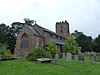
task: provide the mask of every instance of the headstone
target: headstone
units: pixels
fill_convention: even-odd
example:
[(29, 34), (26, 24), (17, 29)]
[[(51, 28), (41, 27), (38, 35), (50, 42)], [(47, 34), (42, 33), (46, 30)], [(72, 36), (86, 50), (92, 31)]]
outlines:
[(88, 52), (85, 52), (84, 55), (87, 56), (88, 56)]
[(90, 55), (90, 60), (92, 64), (95, 64), (96, 62), (96, 53), (92, 51)]
[(85, 61), (84, 60), (84, 54), (82, 53), (81, 52), (78, 56), (78, 58), (79, 62)]
[(87, 56), (90, 56), (91, 53), (89, 52), (87, 52)]
[(59, 62), (59, 55), (57, 54), (55, 55), (54, 64), (58, 64)]
[(81, 52), (81, 47), (78, 47), (78, 54), (82, 53)]
[(65, 58), (66, 57), (64, 52), (63, 54), (63, 58)]
[(72, 61), (72, 54), (71, 53), (67, 53), (67, 58), (66, 56), (67, 60), (68, 61)]

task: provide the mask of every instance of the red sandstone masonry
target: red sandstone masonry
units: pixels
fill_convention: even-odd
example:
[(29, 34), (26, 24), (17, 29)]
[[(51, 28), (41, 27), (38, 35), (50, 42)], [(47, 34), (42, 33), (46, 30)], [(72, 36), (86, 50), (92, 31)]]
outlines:
[[(18, 36), (17, 35), (16, 46), (15, 51), (15, 55), (21, 57), (25, 57), (29, 52), (30, 54), (31, 50), (37, 46), (37, 39), (38, 39), (40, 43), (41, 41), (41, 44), (46, 45), (48, 43), (50, 36), (51, 33), (47, 32), (45, 32), (43, 27), (36, 25), (34, 25), (34, 27), (41, 35), (42, 36), (38, 36), (34, 35), (34, 34), (26, 24), (22, 29)], [(56, 25), (56, 31), (55, 35), (57, 36), (60, 41), (61, 39), (59, 38), (63, 38), (61, 37), (66, 38), (69, 33), (69, 23), (65, 21), (66, 22), (57, 22)], [(22, 48), (20, 48), (21, 42), (21, 38), (24, 33), (26, 33), (28, 36), (29, 44), (29, 48), (20, 49)], [(61, 51), (60, 48), (62, 45), (60, 46), (59, 44), (58, 46), (58, 53), (62, 52)], [(61, 33), (61, 30), (63, 30), (63, 33)], [(54, 35), (53, 33), (52, 35)]]

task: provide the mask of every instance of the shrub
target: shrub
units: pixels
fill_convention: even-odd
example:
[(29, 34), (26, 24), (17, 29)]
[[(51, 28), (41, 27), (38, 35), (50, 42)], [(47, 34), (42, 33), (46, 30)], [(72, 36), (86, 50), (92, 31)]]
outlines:
[(35, 61), (39, 58), (50, 58), (51, 56), (51, 54), (42, 48), (44, 47), (42, 46), (38, 48), (34, 48), (31, 53), (28, 54), (27, 59), (31, 61)]
[(0, 43), (0, 56), (1, 58), (10, 57), (11, 55), (11, 54), (10, 50), (7, 49), (7, 45), (3, 44)]
[(76, 41), (73, 39), (71, 35), (69, 35), (66, 39), (64, 43), (63, 48), (65, 54), (68, 52), (73, 53), (71, 54), (76, 54), (77, 52), (78, 45)]
[(47, 49), (50, 53), (52, 57), (53, 59), (57, 51), (56, 43), (55, 43), (51, 41), (49, 41), (48, 44)]

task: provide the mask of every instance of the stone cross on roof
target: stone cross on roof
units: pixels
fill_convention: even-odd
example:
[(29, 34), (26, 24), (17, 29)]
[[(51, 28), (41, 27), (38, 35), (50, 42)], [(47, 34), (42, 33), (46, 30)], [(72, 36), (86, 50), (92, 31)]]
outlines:
[(36, 21), (34, 20), (30, 20), (29, 18), (25, 18), (24, 20), (26, 24), (31, 26), (32, 24), (36, 24)]

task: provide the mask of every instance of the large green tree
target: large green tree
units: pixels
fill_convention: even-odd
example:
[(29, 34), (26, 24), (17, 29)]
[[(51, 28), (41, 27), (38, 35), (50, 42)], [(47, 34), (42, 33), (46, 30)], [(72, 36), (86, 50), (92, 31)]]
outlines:
[(17, 22), (13, 22), (11, 25), (11, 28), (10, 26), (9, 32), (7, 36), (8, 36), (8, 40), (7, 38), (8, 42), (8, 46), (10, 47), (7, 47), (11, 50), (12, 54), (14, 52), (14, 48), (16, 43), (16, 39), (19, 32), (20, 32), (24, 25), (24, 23)]
[(76, 39), (76, 40), (78, 44), (81, 48), (81, 51), (84, 52), (90, 51), (88, 52), (92, 51), (92, 38), (83, 34), (79, 35)]
[(93, 42), (93, 51), (98, 52), (100, 52), (100, 35), (99, 33), (98, 37), (95, 38)]
[(7, 41), (8, 36), (7, 36), (9, 32), (10, 27), (8, 26), (5, 25), (7, 24), (2, 24), (4, 23), (0, 24), (0, 43), (6, 44), (5, 43), (7, 44), (8, 39)]
[(78, 32), (80, 31), (76, 30), (72, 33), (71, 32), (71, 37), (72, 35), (73, 39), (75, 39), (81, 34), (83, 34), (83, 32)]
[(84, 34), (82, 33), (84, 32), (79, 32), (76, 30), (73, 34), (72, 32), (72, 36), (76, 37), (74, 38), (77, 42), (79, 46), (80, 48), (81, 46), (81, 51), (83, 52), (92, 51), (92, 37), (91, 36), (87, 36)]
[(63, 48), (65, 55), (68, 51), (69, 52), (73, 54), (76, 54), (77, 52), (78, 45), (76, 41), (75, 41), (71, 35), (69, 35), (66, 39), (64, 43)]

